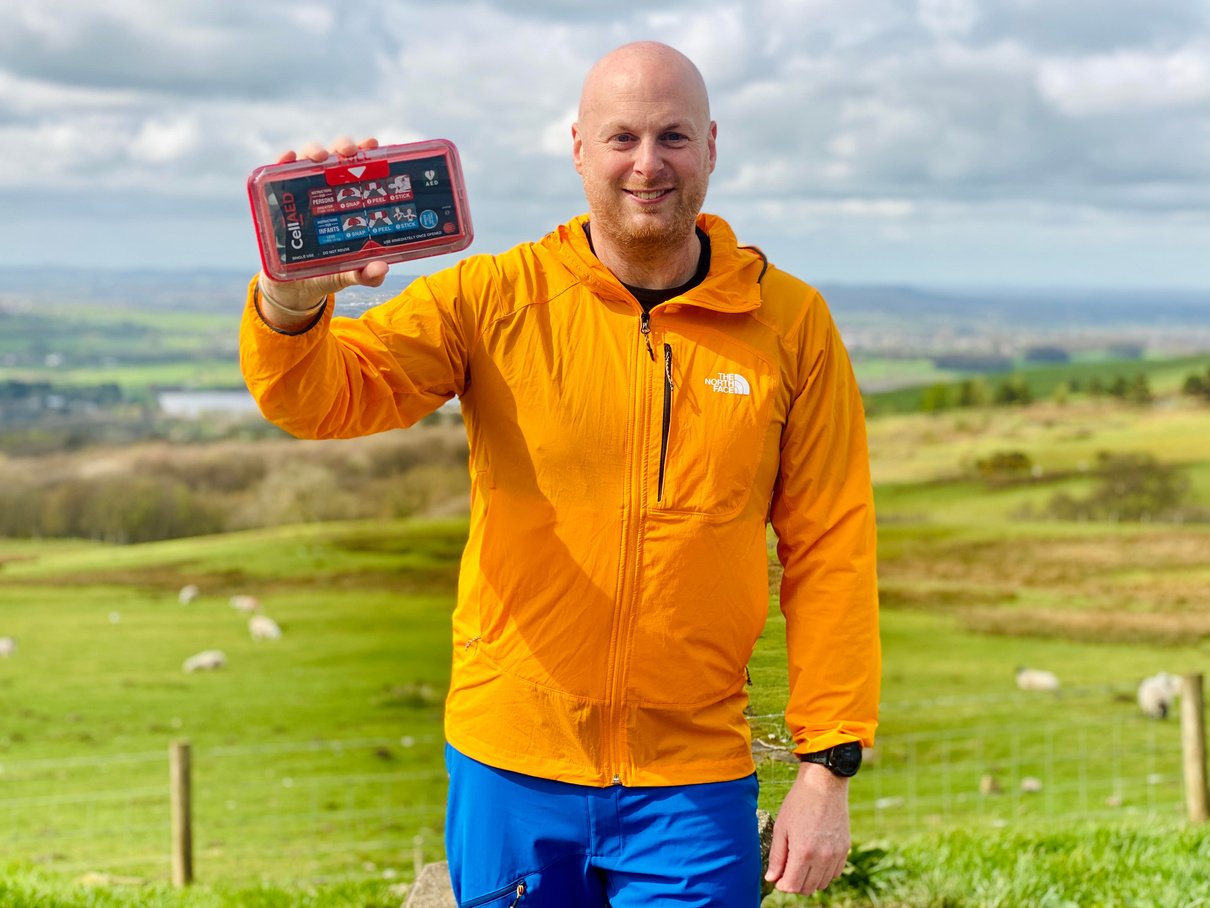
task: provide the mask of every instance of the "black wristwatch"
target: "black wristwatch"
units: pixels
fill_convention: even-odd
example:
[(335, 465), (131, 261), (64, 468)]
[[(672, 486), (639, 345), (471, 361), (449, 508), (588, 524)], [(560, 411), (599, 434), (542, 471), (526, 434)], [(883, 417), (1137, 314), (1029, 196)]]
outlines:
[(834, 774), (840, 777), (848, 778), (854, 776), (858, 771), (862, 762), (862, 745), (856, 741), (843, 743), (821, 751), (811, 753), (797, 754), (799, 761), (804, 762), (817, 763), (825, 766)]

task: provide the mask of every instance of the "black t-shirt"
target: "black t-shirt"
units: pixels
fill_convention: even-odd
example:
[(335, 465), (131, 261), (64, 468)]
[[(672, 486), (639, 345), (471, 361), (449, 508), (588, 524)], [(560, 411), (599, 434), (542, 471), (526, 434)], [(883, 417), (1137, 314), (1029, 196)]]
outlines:
[[(684, 293), (703, 282), (709, 271), (711, 255), (710, 241), (708, 235), (699, 227), (695, 227), (696, 234), (700, 242), (700, 253), (696, 272), (688, 281), (678, 287), (662, 289), (652, 289), (639, 287), (622, 283), (648, 313), (656, 305)], [(584, 229), (591, 248), (592, 242), (590, 224), (586, 223)]]

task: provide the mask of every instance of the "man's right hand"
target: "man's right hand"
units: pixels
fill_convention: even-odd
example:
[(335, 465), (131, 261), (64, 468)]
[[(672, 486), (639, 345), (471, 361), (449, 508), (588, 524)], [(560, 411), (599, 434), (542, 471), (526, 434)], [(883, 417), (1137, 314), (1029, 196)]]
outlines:
[[(273, 327), (288, 333), (303, 329), (314, 320), (324, 306), (329, 295), (353, 285), (376, 287), (383, 283), (389, 270), (387, 263), (376, 260), (357, 270), (290, 281), (278, 281), (261, 272), (258, 281), (260, 314), (265, 321)], [(377, 139), (369, 138), (359, 143), (343, 136), (335, 141), (331, 150), (316, 144), (306, 145), (299, 154), (292, 150), (283, 153), (277, 163), (291, 163), (304, 157), (321, 164), (333, 153), (343, 156), (352, 156), (359, 151), (378, 147)]]

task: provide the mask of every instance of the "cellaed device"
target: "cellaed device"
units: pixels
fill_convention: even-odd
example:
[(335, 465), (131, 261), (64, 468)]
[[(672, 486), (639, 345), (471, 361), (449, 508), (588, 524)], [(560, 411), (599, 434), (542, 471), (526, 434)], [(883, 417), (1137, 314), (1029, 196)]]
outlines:
[(258, 167), (248, 178), (248, 191), (264, 270), (272, 279), (290, 280), (356, 269), (376, 259), (390, 263), (463, 250), (472, 242), (473, 232), (457, 150), (451, 142), (439, 139), (415, 143), (383, 146), (348, 157), (332, 155), (321, 164), (308, 160)]

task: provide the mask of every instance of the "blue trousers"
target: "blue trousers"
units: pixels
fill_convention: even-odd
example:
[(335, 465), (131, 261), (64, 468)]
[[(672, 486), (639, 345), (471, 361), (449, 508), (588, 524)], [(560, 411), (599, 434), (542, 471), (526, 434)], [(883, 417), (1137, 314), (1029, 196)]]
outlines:
[(698, 908), (758, 908), (760, 901), (760, 851), (755, 813), (758, 787), (755, 775), (734, 781), (663, 787), (589, 787), (542, 779), (486, 766), (447, 746), (446, 759), (450, 780), (446, 828), (446, 846), (454, 892), (460, 908), (646, 908), (665, 905)]

